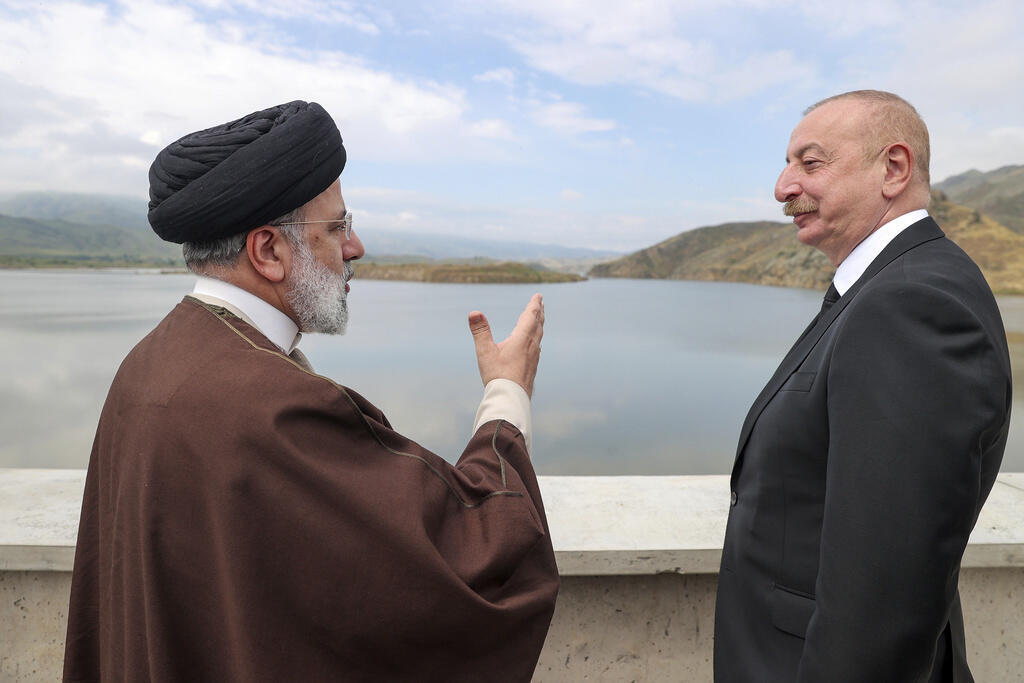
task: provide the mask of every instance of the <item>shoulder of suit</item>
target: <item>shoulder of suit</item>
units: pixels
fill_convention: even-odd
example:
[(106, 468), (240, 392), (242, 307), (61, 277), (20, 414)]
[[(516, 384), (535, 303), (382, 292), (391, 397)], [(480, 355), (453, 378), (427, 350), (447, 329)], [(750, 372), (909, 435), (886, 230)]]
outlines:
[(894, 258), (862, 286), (862, 293), (899, 283), (906, 286), (920, 285), (935, 287), (940, 290), (953, 292), (967, 290), (987, 290), (988, 286), (980, 269), (969, 256), (953, 241), (944, 236), (914, 246)]
[(972, 328), (998, 315), (995, 303), (986, 285), (945, 276), (941, 273), (930, 273), (926, 276), (907, 276), (907, 265), (894, 264), (899, 272), (880, 273), (862, 288), (855, 298), (847, 305), (839, 322), (842, 327), (849, 329), (849, 325), (875, 328), (915, 321), (926, 328), (947, 328), (950, 324)]

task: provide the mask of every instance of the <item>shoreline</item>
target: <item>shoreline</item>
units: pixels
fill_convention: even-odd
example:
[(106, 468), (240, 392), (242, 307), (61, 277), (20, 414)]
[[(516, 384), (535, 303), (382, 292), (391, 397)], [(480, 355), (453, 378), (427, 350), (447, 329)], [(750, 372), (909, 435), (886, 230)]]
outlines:
[[(593, 280), (625, 280), (679, 282), (703, 282), (721, 284), (738, 284), (763, 287), (809, 291), (819, 291), (814, 288), (744, 281), (661, 278), (634, 278), (611, 276), (571, 276), (567, 279), (531, 280), (482, 280), (409, 278), (395, 277), (381, 277), (365, 274), (357, 274), (355, 279), (365, 280), (419, 282), (431, 284), (568, 284)], [(18, 265), (2, 264), (0, 271), (88, 273), (129, 273), (141, 275), (186, 275), (191, 274), (186, 267), (176, 267), (140, 265), (108, 266), (60, 265)], [(995, 297), (1024, 297), (1024, 290), (992, 290)], [(392, 268), (396, 264), (384, 264), (369, 262), (361, 265), (388, 268)], [(424, 264), (399, 264), (397, 265), (422, 268)], [(556, 271), (538, 271), (538, 273), (550, 272), (555, 275), (567, 275)], [(452, 264), (436, 264), (448, 266)]]

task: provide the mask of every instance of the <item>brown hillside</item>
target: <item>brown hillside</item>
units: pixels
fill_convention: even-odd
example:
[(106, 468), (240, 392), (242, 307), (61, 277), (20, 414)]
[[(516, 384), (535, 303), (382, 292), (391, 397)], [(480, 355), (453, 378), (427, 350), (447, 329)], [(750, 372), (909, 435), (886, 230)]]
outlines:
[[(823, 254), (798, 242), (792, 223), (753, 222), (724, 224), (687, 231), (657, 244), (614, 261), (596, 266), (589, 272), (592, 277), (655, 278), (689, 280), (746, 282), (756, 284), (822, 289), (830, 282), (834, 269)], [(941, 193), (935, 192), (929, 210), (949, 237), (959, 244), (980, 266), (993, 289), (999, 293), (1024, 293), (1024, 237), (978, 211), (952, 203)]]
[(950, 202), (942, 193), (934, 192), (929, 211), (950, 238), (965, 250), (980, 267), (993, 290), (998, 293), (1009, 294), (1024, 294), (1024, 235), (1015, 232), (980, 211)]
[(981, 211), (1017, 233), (1024, 233), (1024, 165), (1004, 167), (984, 173), (974, 170), (948, 178), (935, 186), (935, 189), (940, 190), (954, 202)]
[(826, 288), (833, 271), (827, 259), (819, 252), (800, 244), (790, 223), (752, 222), (726, 224), (687, 231), (653, 246), (617, 260), (597, 266), (589, 272), (594, 277), (659, 278), (686, 280), (725, 281), (808, 288)]

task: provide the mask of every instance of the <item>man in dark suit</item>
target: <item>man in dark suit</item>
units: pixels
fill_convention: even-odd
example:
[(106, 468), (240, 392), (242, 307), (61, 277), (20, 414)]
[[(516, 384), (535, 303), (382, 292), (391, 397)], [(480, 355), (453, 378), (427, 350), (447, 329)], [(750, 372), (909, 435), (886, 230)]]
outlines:
[(820, 312), (792, 348), (753, 405), (742, 428), (731, 481), (731, 505), (719, 579), (715, 637), (715, 679), (721, 683), (754, 681), (851, 682), (970, 681), (958, 587), (960, 561), (980, 510), (994, 482), (1005, 447), (1011, 400), (1010, 369), (1005, 334), (995, 300), (979, 269), (929, 217), (928, 130), (912, 106), (894, 94), (857, 90), (812, 105), (792, 134), (775, 195), (797, 227), (799, 240), (822, 251), (838, 269)]

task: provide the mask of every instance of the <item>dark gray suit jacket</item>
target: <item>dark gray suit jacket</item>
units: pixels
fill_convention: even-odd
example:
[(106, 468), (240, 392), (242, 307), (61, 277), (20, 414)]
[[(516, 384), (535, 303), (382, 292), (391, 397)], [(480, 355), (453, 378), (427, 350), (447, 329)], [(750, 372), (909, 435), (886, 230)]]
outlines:
[(1006, 441), (1011, 401), (1011, 375), (1005, 333), (993, 295), (976, 265), (928, 217), (897, 235), (835, 306), (808, 327), (754, 403), (743, 426), (732, 476), (732, 499), (719, 580), (715, 634), (715, 679), (720, 683), (765, 681), (848, 682), (972, 681), (966, 661), (962, 616), (957, 588), (960, 562), (970, 533), (997, 474)]

